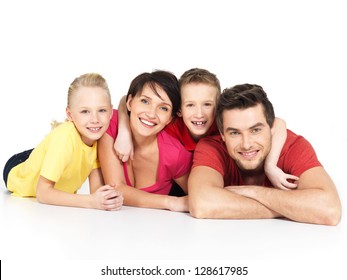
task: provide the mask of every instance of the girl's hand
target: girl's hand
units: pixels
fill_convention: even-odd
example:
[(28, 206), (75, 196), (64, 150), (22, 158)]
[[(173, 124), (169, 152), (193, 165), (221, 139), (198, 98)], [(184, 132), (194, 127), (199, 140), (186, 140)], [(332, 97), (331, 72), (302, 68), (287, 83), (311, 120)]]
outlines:
[(266, 175), (272, 183), (273, 187), (284, 190), (295, 189), (297, 186), (297, 184), (293, 182), (298, 180), (300, 179), (296, 176), (289, 174), (284, 173), (279, 167), (273, 165), (271, 166), (265, 167), (265, 171)]
[(113, 187), (108, 185), (105, 185), (97, 189), (95, 193), (91, 194), (92, 198), (93, 208), (99, 209), (102, 210), (120, 210), (123, 204), (123, 196), (121, 192), (117, 190)]

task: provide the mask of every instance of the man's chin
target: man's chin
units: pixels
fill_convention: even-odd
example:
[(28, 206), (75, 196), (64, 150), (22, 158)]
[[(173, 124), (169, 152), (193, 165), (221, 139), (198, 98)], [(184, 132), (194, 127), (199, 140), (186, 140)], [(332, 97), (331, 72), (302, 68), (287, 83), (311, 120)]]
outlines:
[(247, 163), (249, 164), (245, 164), (238, 162), (237, 163), (237, 164), (240, 170), (245, 173), (253, 173), (258, 171), (261, 170), (261, 165), (257, 163), (251, 163), (253, 164)]

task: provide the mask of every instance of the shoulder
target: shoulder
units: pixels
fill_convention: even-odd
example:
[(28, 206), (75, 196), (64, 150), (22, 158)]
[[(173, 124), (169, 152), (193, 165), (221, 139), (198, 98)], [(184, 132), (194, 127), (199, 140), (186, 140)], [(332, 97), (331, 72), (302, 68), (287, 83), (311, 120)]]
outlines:
[(160, 162), (161, 168), (166, 168), (168, 173), (170, 173), (172, 178), (177, 178), (183, 175), (190, 171), (192, 160), (192, 153), (186, 150), (182, 144), (175, 138), (170, 135), (165, 131), (161, 131), (158, 135), (158, 146), (160, 154)]
[(319, 166), (322, 166), (318, 159), (318, 158), (314, 149), (310, 142), (302, 136), (296, 134), (289, 130), (287, 130), (287, 139), (283, 148), (279, 162), (279, 166), (286, 172), (288, 172), (294, 175), (299, 176), (308, 169)]
[(219, 135), (214, 135), (203, 137), (205, 138), (200, 139), (198, 143), (195, 151), (203, 149), (206, 149), (211, 150), (209, 149), (224, 151), (222, 152), (226, 151), (226, 148), (221, 136), (218, 134)]
[(108, 134), (112, 137), (115, 138), (118, 133), (118, 111), (119, 110), (113, 109), (113, 114), (109, 124), (108, 128), (106, 132)]
[(77, 136), (79, 136), (79, 134), (74, 124), (70, 121), (67, 121), (63, 123), (54, 128), (49, 135), (50, 138), (63, 138), (65, 139), (70, 138), (74, 138)]
[(44, 145), (46, 150), (52, 153), (66, 153), (68, 154), (84, 145), (80, 135), (73, 122), (67, 121), (54, 128), (51, 132), (44, 140)]
[(224, 174), (228, 172), (231, 168), (232, 160), (227, 151), (225, 144), (220, 135), (215, 135), (213, 136), (209, 136), (205, 137), (199, 141), (196, 148), (194, 153), (193, 164), (192, 168), (199, 166), (206, 166), (214, 169), (224, 176)]
[(290, 130), (287, 130), (287, 138), (282, 150), (282, 153), (285, 153), (290, 154), (296, 151), (297, 150), (304, 150), (308, 149), (313, 152), (315, 151), (309, 141), (302, 136), (296, 134)]

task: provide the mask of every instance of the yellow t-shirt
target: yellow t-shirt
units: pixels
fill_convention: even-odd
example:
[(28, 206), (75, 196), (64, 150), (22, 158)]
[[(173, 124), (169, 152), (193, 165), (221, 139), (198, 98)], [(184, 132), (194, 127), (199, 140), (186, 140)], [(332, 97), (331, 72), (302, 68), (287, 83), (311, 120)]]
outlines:
[(32, 152), (26, 161), (12, 168), (9, 174), (7, 184), (8, 189), (16, 196), (30, 197), (35, 197), (38, 180), (40, 175), (56, 183), (54, 188), (70, 193), (76, 193), (88, 177), (92, 169), (99, 167), (97, 161), (97, 150), (96, 143), (91, 147), (87, 146), (82, 140), (73, 123), (68, 121), (60, 125), (51, 131), (37, 147)]

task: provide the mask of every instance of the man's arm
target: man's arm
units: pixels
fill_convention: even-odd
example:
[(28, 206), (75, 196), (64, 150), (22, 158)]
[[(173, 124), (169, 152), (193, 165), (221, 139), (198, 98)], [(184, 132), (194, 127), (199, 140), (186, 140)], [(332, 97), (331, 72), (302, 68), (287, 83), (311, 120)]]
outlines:
[(271, 188), (252, 186), (242, 186), (235, 188), (228, 188), (231, 192), (236, 193), (245, 197), (251, 198), (289, 219), (300, 222), (328, 225), (337, 225), (341, 217), (341, 203), (335, 185), (323, 167), (315, 167), (305, 171), (299, 178), (297, 190), (282, 190)]
[(224, 188), (224, 182), (223, 177), (219, 172), (212, 168), (205, 166), (195, 166), (190, 173), (188, 184), (189, 192), (189, 209), (192, 216), (196, 218), (207, 218), (230, 219), (255, 219), (280, 217), (280, 215), (266, 207), (257, 201), (229, 191)]

